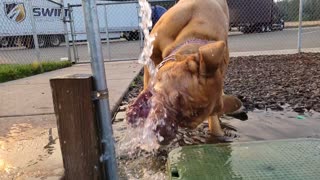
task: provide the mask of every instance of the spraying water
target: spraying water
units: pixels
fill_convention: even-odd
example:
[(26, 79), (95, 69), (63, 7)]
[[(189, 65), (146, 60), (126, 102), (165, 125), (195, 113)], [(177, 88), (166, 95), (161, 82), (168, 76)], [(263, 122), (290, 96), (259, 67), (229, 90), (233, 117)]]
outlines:
[[(142, 149), (151, 152), (154, 150), (159, 148), (159, 144), (156, 143), (156, 139), (152, 132), (152, 125), (149, 121), (143, 128), (134, 128), (128, 127), (126, 136), (121, 141), (119, 147), (119, 153), (121, 154), (125, 153), (132, 154), (136, 153), (137, 149)], [(141, 17), (141, 21), (140, 26), (143, 32), (144, 38), (144, 47), (139, 58), (138, 62), (148, 67), (149, 72), (152, 77), (156, 69), (154, 64), (150, 58), (152, 54), (153, 48), (153, 42), (156, 36), (150, 35), (149, 30), (152, 26), (152, 19), (151, 21), (152, 12), (150, 4), (145, 0), (139, 0), (140, 10), (139, 16)]]
[(152, 44), (155, 39), (155, 36), (151, 35), (150, 36), (149, 30), (152, 26), (152, 22), (151, 18), (152, 12), (150, 4), (146, 1), (148, 0), (139, 0), (140, 10), (139, 16), (141, 17), (141, 21), (140, 26), (143, 32), (144, 36), (144, 47), (139, 59), (139, 63), (143, 64), (147, 66), (150, 74), (153, 76), (155, 72), (155, 66), (151, 59), (150, 58), (152, 54), (153, 48), (153, 44)]

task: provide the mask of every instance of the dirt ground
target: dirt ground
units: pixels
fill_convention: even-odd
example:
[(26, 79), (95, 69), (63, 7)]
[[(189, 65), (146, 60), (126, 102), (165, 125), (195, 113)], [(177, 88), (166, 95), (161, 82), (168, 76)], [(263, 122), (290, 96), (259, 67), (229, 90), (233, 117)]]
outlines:
[[(225, 126), (224, 131), (231, 141), (248, 141), (299, 138), (320, 138), (319, 120), (320, 118), (320, 54), (304, 54), (289, 55), (242, 57), (232, 58), (230, 63), (225, 82), (225, 93), (238, 96), (242, 101), (245, 107), (249, 117), (247, 121), (240, 121), (230, 117), (223, 117), (222, 121)], [(157, 152), (149, 153), (138, 149), (135, 154), (118, 154), (119, 166), (121, 179), (164, 179), (165, 175), (165, 166), (167, 155), (171, 150), (180, 146), (208, 143), (217, 143), (218, 141), (209, 134), (207, 122), (203, 122), (198, 128), (193, 130), (185, 129), (179, 129), (177, 136), (170, 145), (160, 148)], [(135, 99), (142, 89), (143, 84), (142, 80), (143, 73), (141, 73), (132, 84), (128, 94), (124, 98), (119, 111), (125, 111), (128, 103)], [(125, 121), (116, 119), (113, 126), (117, 145), (121, 144), (121, 139), (128, 133)]]

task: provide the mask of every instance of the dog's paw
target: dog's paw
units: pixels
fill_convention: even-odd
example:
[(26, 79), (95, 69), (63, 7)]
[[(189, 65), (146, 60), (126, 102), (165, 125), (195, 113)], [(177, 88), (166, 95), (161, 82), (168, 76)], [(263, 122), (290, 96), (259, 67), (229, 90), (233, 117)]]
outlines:
[(217, 136), (214, 138), (218, 139), (216, 140), (223, 143), (232, 142), (234, 141), (234, 138), (233, 137), (225, 136), (227, 135), (223, 136)]
[(228, 135), (219, 136), (211, 135), (209, 139), (208, 137), (206, 143), (212, 144), (221, 143), (229, 143), (234, 141), (234, 138), (232, 137), (226, 136)]
[(235, 111), (231, 113), (226, 114), (226, 116), (228, 116), (232, 117), (236, 119), (238, 119), (242, 121), (244, 121), (248, 120), (248, 117), (247, 112), (246, 112), (244, 107), (241, 107), (241, 108), (236, 111)]
[(224, 131), (229, 130), (237, 132), (235, 131), (237, 131), (236, 127), (233, 126), (228, 123), (224, 122), (223, 123), (220, 119), (220, 125), (223, 130), (224, 128)]
[(236, 128), (230, 125), (225, 123), (221, 123), (221, 125), (223, 133), (215, 134), (209, 134), (211, 135), (209, 139), (208, 140), (209, 143), (228, 143), (232, 142), (237, 138), (240, 136), (235, 132), (237, 131)]

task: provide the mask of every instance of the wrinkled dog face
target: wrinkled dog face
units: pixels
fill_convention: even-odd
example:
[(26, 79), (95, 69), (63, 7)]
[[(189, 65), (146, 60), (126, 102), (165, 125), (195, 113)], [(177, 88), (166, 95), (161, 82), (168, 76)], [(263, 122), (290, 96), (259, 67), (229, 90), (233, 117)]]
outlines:
[(200, 62), (198, 57), (191, 55), (182, 60), (178, 59), (175, 61), (168, 62), (168, 64), (159, 70), (153, 82), (154, 94), (153, 100), (157, 102), (156, 104), (162, 103), (163, 104), (161, 108), (165, 109), (170, 118), (181, 127), (195, 128), (209, 115), (212, 113), (214, 108), (220, 106), (220, 100), (222, 89), (222, 77), (219, 71), (214, 72), (210, 78), (203, 74), (200, 73)]
[(130, 105), (127, 115), (127, 119), (130, 124), (134, 126), (142, 126), (145, 121), (151, 121), (154, 125), (152, 130), (156, 133), (158, 140), (161, 144), (166, 144), (175, 137), (178, 127), (195, 128), (211, 114), (219, 113), (222, 108), (222, 90), (223, 82), (224, 54), (225, 44), (222, 42), (217, 42), (200, 47), (199, 53), (188, 55), (176, 55), (176, 60), (167, 62), (161, 67), (152, 81), (149, 88), (143, 91), (134, 103)]

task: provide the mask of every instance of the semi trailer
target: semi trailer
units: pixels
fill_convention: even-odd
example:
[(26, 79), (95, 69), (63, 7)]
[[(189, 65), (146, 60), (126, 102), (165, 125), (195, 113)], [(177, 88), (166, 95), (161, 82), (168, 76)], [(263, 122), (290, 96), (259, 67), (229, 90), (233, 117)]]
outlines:
[(227, 0), (229, 8), (230, 24), (230, 29), (233, 27), (237, 27), (239, 31), (246, 33), (258, 32), (262, 32), (276, 30), (284, 30), (284, 22), (282, 16), (278, 7), (276, 3), (272, 0)]
[[(83, 8), (81, 5), (81, 0), (69, 0), (62, 4), (49, 0), (7, 0), (0, 3), (0, 47), (24, 46), (28, 48), (33, 48), (35, 43), (33, 42), (34, 38), (34, 34), (36, 34), (38, 41), (39, 48), (50, 46), (59, 46), (66, 39), (65, 34), (69, 33), (68, 39), (70, 42), (75, 41), (85, 41), (87, 40)], [(120, 3), (116, 1), (97, 1), (97, 12), (99, 19), (99, 23), (100, 35), (102, 39), (107, 39), (107, 34), (110, 39), (125, 37), (128, 40), (136, 40), (139, 36), (139, 3)]]

